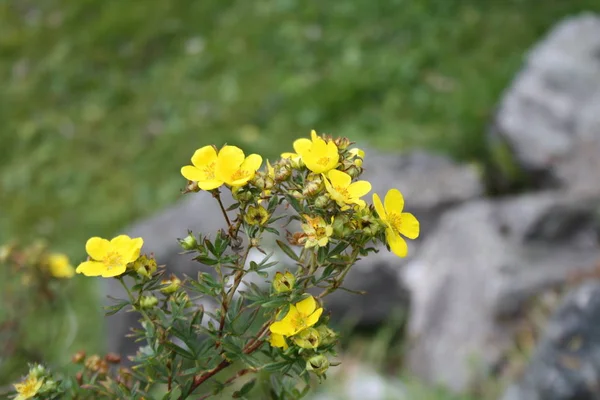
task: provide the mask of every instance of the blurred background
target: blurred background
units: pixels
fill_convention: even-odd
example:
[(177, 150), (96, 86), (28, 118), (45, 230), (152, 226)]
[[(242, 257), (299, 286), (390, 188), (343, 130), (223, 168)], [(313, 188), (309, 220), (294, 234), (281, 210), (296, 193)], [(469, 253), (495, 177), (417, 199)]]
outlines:
[[(128, 1), (84, 0), (3, 0), (0, 5), (0, 243), (44, 239), (56, 250), (68, 254), (75, 264), (84, 257), (84, 242), (91, 236), (111, 236), (133, 222), (176, 202), (185, 183), (178, 172), (196, 148), (209, 143), (230, 143), (272, 158), (290, 149), (292, 141), (313, 129), (349, 138), (377, 149), (398, 153), (416, 148), (432, 149), (458, 160), (484, 166), (488, 158), (484, 134), (503, 92), (522, 65), (526, 51), (562, 18), (585, 11), (600, 11), (598, 0), (413, 0), (313, 2), (293, 0), (245, 1), (216, 0)], [(59, 312), (69, 334), (51, 342), (38, 343), (39, 332), (49, 328), (48, 315), (26, 318), (29, 333), (20, 340), (31, 344), (31, 353), (0, 355), (0, 384), (7, 384), (26, 372), (24, 361), (36, 359), (60, 365), (77, 349), (102, 350), (100, 291), (94, 281), (75, 276), (66, 286), (65, 295), (72, 299), (68, 310)], [(385, 326), (366, 337), (356, 338), (362, 353), (384, 366), (392, 330)], [(416, 385), (422, 399), (455, 399), (440, 389)], [(400, 355), (403, 343), (395, 344)]]

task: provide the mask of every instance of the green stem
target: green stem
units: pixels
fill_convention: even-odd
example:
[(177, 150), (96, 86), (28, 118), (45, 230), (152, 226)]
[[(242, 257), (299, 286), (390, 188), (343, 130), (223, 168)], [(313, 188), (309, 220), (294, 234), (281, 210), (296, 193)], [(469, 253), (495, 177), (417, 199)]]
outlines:
[(117, 277), (116, 279), (118, 280), (125, 290), (133, 307), (142, 314), (143, 317), (150, 323), (152, 323), (152, 321), (149, 317), (141, 307), (136, 307), (135, 305), (136, 301), (132, 293), (124, 282), (123, 278), (121, 277)]

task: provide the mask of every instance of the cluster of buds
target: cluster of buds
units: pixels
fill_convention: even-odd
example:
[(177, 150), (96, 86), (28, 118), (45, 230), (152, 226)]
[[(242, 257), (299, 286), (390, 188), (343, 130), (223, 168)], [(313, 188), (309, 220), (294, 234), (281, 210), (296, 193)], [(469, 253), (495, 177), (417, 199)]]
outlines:
[(84, 389), (93, 389), (96, 382), (104, 387), (108, 387), (112, 381), (130, 388), (132, 381), (132, 376), (131, 372), (128, 368), (121, 366), (121, 358), (118, 354), (112, 353), (108, 353), (103, 356), (96, 354), (87, 355), (82, 350), (73, 355), (72, 360), (73, 363), (81, 366), (82, 368), (75, 376), (77, 384)]

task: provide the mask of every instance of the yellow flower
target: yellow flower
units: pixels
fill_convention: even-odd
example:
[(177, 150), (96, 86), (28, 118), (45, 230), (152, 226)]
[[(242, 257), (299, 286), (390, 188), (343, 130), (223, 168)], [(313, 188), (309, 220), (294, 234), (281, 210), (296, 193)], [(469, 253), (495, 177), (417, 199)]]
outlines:
[(191, 160), (193, 165), (185, 166), (181, 168), (181, 173), (186, 179), (197, 182), (200, 189), (207, 190), (215, 189), (225, 183), (231, 186), (242, 186), (252, 179), (262, 163), (262, 157), (256, 154), (252, 154), (246, 157), (241, 149), (235, 146), (224, 146), (219, 152), (212, 146), (205, 146), (195, 151)]
[(356, 166), (361, 167), (365, 156), (365, 152), (362, 150), (358, 148), (353, 148), (348, 151), (350, 155), (350, 159), (353, 160), (351, 159), (355, 160), (353, 162)]
[(255, 206), (252, 205), (248, 207), (244, 216), (244, 221), (250, 225), (263, 225), (267, 223), (269, 219), (269, 214), (267, 210), (261, 205)]
[(301, 156), (302, 160), (309, 170), (317, 174), (326, 172), (336, 167), (339, 160), (338, 148), (333, 141), (326, 141), (317, 135), (317, 134), (314, 130), (310, 132), (312, 140), (306, 139), (304, 138), (296, 140), (293, 145), (297, 154)]
[(328, 179), (324, 179), (326, 189), (329, 193), (332, 199), (344, 210), (348, 209), (350, 204), (355, 204), (362, 208), (366, 206), (365, 201), (359, 198), (363, 196), (371, 190), (371, 184), (367, 181), (357, 181), (353, 183), (351, 182), (352, 178), (347, 174), (341, 171), (335, 170), (331, 170), (328, 174)]
[(133, 239), (126, 235), (120, 235), (109, 241), (105, 239), (97, 237), (93, 237), (88, 240), (86, 244), (86, 251), (92, 260), (81, 263), (76, 270), (77, 273), (82, 273), (87, 276), (93, 276), (112, 277), (120, 275), (124, 273), (128, 264), (137, 260), (144, 242), (142, 238), (135, 238)]
[(317, 246), (322, 247), (326, 246), (329, 240), (333, 233), (333, 229), (332, 225), (328, 225), (323, 218), (319, 216), (313, 217), (307, 215), (303, 216), (307, 223), (302, 225), (303, 230), (307, 237), (305, 245), (306, 248)]
[(15, 391), (19, 394), (13, 400), (24, 400), (32, 398), (37, 394), (43, 384), (43, 380), (41, 380), (36, 377), (30, 375), (22, 382), (14, 385)]
[(188, 165), (181, 168), (181, 174), (188, 180), (197, 182), (200, 189), (207, 190), (215, 189), (221, 186), (224, 182), (216, 177), (216, 168), (218, 155), (214, 146), (208, 145), (196, 150), (191, 159), (192, 165)]
[(287, 336), (293, 336), (307, 328), (311, 327), (317, 323), (323, 311), (323, 308), (317, 308), (317, 304), (315, 298), (311, 296), (293, 305), (290, 305), (289, 311), (282, 320), (272, 323), (270, 327), (271, 333)]
[(51, 275), (57, 278), (69, 278), (74, 277), (75, 271), (68, 258), (66, 255), (58, 253), (53, 253), (48, 256), (48, 265), (49, 271)]
[(285, 351), (288, 347), (288, 345), (284, 336), (279, 334), (273, 333), (271, 333), (269, 342), (272, 347), (276, 347), (283, 348)]
[(256, 172), (260, 167), (262, 163), (262, 157), (257, 154), (251, 154), (245, 158), (244, 152), (239, 148), (235, 146), (224, 146), (219, 152), (216, 165), (216, 177), (231, 186), (239, 187), (244, 185), (253, 178)]
[(403, 197), (400, 191), (396, 189), (390, 189), (384, 198), (385, 208), (377, 194), (373, 194), (373, 204), (380, 218), (386, 224), (386, 240), (390, 247), (393, 253), (400, 257), (405, 257), (408, 252), (406, 241), (400, 235), (405, 236), (410, 239), (415, 239), (419, 236), (420, 228), (419, 222), (413, 214), (409, 213), (403, 213), (404, 201)]

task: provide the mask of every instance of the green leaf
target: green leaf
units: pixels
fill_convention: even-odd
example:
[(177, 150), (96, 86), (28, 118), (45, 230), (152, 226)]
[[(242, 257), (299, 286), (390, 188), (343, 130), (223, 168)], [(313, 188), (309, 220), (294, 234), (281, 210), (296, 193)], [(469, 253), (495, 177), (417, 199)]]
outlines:
[(232, 396), (234, 398), (239, 398), (247, 394), (252, 390), (256, 383), (256, 378), (253, 378), (242, 386), (239, 391), (234, 392)]
[(165, 347), (188, 360), (193, 360), (195, 359), (194, 355), (187, 350), (171, 342), (164, 342), (163, 344)]
[(297, 254), (286, 244), (280, 240), (276, 240), (277, 243), (280, 249), (287, 255), (291, 258), (296, 261), (299, 261), (299, 258)]
[(237, 202), (235, 203), (234, 203), (228, 207), (227, 206), (226, 211), (231, 211), (239, 207), (241, 203)]
[(122, 300), (118, 303), (110, 306), (106, 306), (105, 309), (106, 310), (105, 316), (110, 316), (115, 314), (125, 307), (131, 303), (127, 300)]
[(215, 265), (219, 263), (217, 260), (209, 257), (203, 256), (198, 256), (193, 259), (195, 260), (206, 265)]

